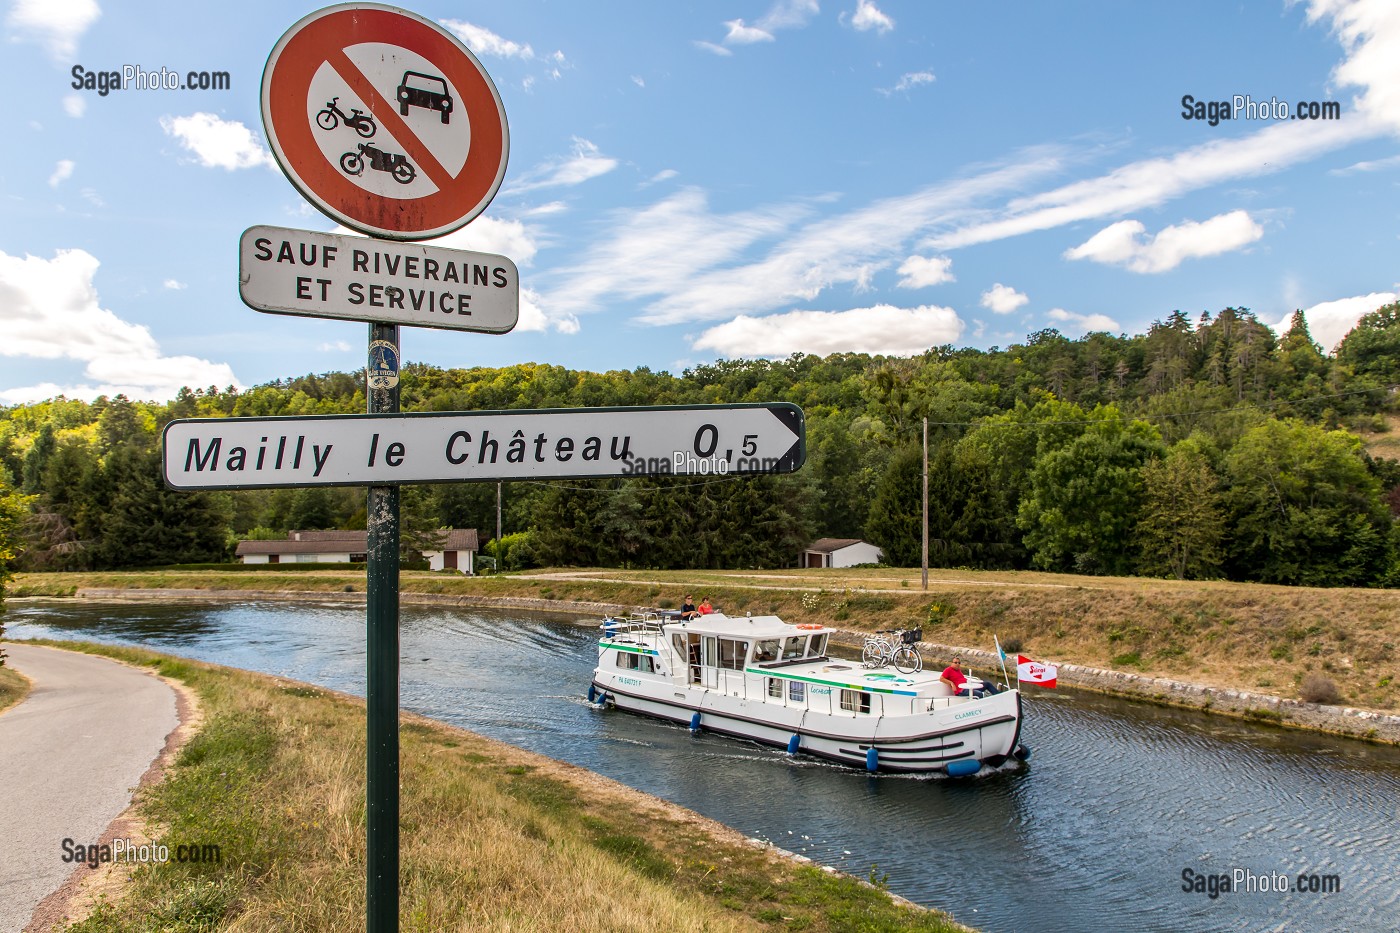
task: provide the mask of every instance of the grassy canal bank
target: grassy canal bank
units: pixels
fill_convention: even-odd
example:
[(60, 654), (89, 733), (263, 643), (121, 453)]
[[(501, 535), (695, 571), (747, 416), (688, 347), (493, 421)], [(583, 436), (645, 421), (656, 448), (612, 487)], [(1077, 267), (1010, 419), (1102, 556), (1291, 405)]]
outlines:
[[(705, 931), (776, 929), (823, 931), (966, 930), (942, 915), (899, 902), (877, 887), (786, 858), (698, 815), (577, 768), (432, 721), (406, 715), (402, 729), (401, 922), (402, 930)], [(219, 846), (219, 861), (141, 867), (71, 931), (81, 933), (138, 930), (360, 931), (364, 922), (364, 703), (304, 684), (131, 649), (61, 643), (145, 667), (186, 684), (197, 693), (204, 721), (160, 782), (140, 792), (138, 814), (154, 841)]]
[[(1143, 680), (1165, 678), (1218, 688), (1390, 713), (1400, 712), (1400, 590), (1302, 588), (1222, 582), (1188, 582), (1016, 572), (930, 571), (929, 591), (922, 592), (918, 570), (883, 569), (767, 571), (769, 572), (564, 570), (469, 578), (453, 574), (404, 572), (401, 586), (406, 598), (485, 601), (548, 608), (576, 602), (636, 606), (677, 607), (684, 595), (710, 596), (722, 612), (778, 614), (790, 621), (815, 621), (853, 631), (922, 626), (926, 643), (991, 648), (993, 636), (1034, 657), (1118, 672)], [(363, 570), (236, 569), (17, 575), (12, 596), (69, 596), (90, 589), (150, 589), (284, 593), (364, 593)], [(1198, 697), (1187, 705), (1210, 705)]]

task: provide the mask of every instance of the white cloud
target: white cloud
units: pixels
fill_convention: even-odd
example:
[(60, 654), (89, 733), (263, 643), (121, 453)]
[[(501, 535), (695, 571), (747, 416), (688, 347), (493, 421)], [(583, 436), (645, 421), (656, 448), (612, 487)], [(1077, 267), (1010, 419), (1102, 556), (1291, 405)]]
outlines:
[(1186, 259), (1211, 256), (1241, 248), (1261, 238), (1264, 230), (1243, 210), (1235, 210), (1198, 223), (1190, 221), (1163, 229), (1154, 236), (1144, 240), (1145, 226), (1137, 220), (1124, 220), (1104, 228), (1080, 246), (1069, 249), (1062, 255), (1069, 260), (1088, 259), (1100, 263), (1118, 265), (1139, 273), (1160, 273), (1174, 268)]
[[(550, 277), (561, 284), (547, 294), (548, 307), (573, 314), (599, 310), (610, 296), (634, 299), (659, 294), (673, 294), (696, 280), (698, 274), (732, 260), (758, 240), (781, 233), (807, 209), (800, 207), (756, 210), (726, 215), (711, 214), (703, 193), (690, 187), (636, 212), (616, 212), (607, 222), (612, 235), (595, 243), (577, 265), (556, 270)], [(740, 310), (755, 307), (735, 297)]]
[(933, 83), (936, 79), (934, 73), (927, 71), (904, 73), (893, 88), (877, 88), (876, 90), (881, 94), (888, 97), (896, 93), (903, 93), (921, 85)]
[(84, 96), (76, 92), (65, 95), (62, 99), (62, 105), (66, 114), (74, 118), (80, 118), (85, 114), (87, 103)]
[(922, 288), (956, 280), (951, 271), (952, 259), (947, 257), (923, 257), (912, 254), (897, 268), (901, 278), (897, 285), (906, 288)]
[(646, 85), (644, 78), (638, 75), (631, 75), (630, 79), (637, 87), (645, 89)]
[(679, 172), (673, 169), (664, 169), (641, 183), (640, 187), (645, 188), (678, 176)]
[(7, 27), (15, 32), (18, 37), (29, 39), (43, 45), (54, 60), (66, 66), (77, 53), (77, 44), (82, 35), (101, 15), (101, 10), (95, 0), (15, 0), (6, 21)]
[(797, 352), (825, 355), (836, 352), (854, 352), (906, 356), (921, 353), (933, 346), (954, 342), (963, 331), (963, 323), (951, 308), (932, 306), (901, 308), (888, 305), (835, 312), (795, 311), (763, 317), (741, 316), (705, 331), (692, 342), (695, 350), (711, 349), (729, 356), (756, 357), (782, 357)]
[(455, 34), (477, 55), (504, 58), (516, 58), (526, 61), (533, 60), (536, 56), (529, 43), (520, 43), (506, 39), (486, 28), (465, 21), (445, 19), (439, 20), (440, 24)]
[[(641, 320), (658, 324), (721, 319), (739, 314), (767, 311), (795, 301), (810, 302), (826, 288), (858, 282), (874, 268), (886, 265), (907, 254), (906, 240), (933, 227), (950, 224), (971, 213), (977, 201), (1006, 190), (1021, 187), (1031, 179), (1059, 168), (1059, 159), (1048, 148), (1024, 154), (1020, 163), (989, 169), (978, 175), (936, 184), (903, 196), (873, 202), (856, 210), (814, 221), (779, 243), (765, 256), (748, 264), (718, 268), (698, 266), (685, 279), (654, 277), (646, 283), (652, 290), (630, 289), (631, 297), (658, 296), (644, 310)], [(614, 242), (604, 242), (591, 251), (578, 273), (591, 277), (605, 267)], [(764, 214), (793, 222), (809, 213), (806, 202), (766, 208)], [(679, 240), (673, 249), (693, 250), (698, 240)], [(617, 272), (613, 279), (637, 283), (636, 274)], [(716, 218), (704, 218), (697, 224), (707, 230)], [(721, 224), (717, 236), (728, 237)]]
[(1005, 314), (1013, 312), (1029, 302), (1028, 296), (1017, 291), (1013, 288), (1000, 283), (995, 283), (992, 288), (981, 294), (980, 305), (999, 314)]
[[(751, 24), (740, 18), (723, 22), (728, 31), (722, 42), (731, 45), (743, 45), (775, 41), (774, 33), (779, 30), (804, 27), (811, 17), (819, 12), (818, 0), (778, 0), (763, 17)], [(730, 54), (729, 50), (709, 43), (697, 41), (695, 45), (718, 54)]]
[(1344, 175), (1359, 172), (1383, 171), (1393, 168), (1400, 167), (1400, 154), (1376, 160), (1364, 160), (1343, 168), (1333, 169), (1328, 172), (1332, 175)]
[(325, 342), (319, 345), (317, 349), (323, 352), (348, 352), (352, 350), (352, 346), (347, 342), (343, 340), (338, 340), (331, 342)]
[(1314, 23), (1325, 19), (1345, 50), (1345, 58), (1333, 71), (1334, 82), (1362, 89), (1346, 119), (1328, 122), (1290, 121), (1275, 123), (1242, 137), (1216, 140), (1167, 156), (1130, 163), (1101, 176), (1074, 182), (1056, 189), (1009, 202), (1006, 207), (931, 238), (925, 247), (943, 250), (992, 241), (1094, 218), (1118, 215), (1158, 205), (1189, 192), (1234, 179), (1266, 175), (1361, 140), (1394, 133), (1400, 126), (1400, 6), (1388, 0), (1311, 0), (1307, 17)]
[(723, 41), (732, 44), (751, 44), (765, 41), (770, 42), (775, 41), (775, 37), (770, 32), (757, 27), (746, 25), (743, 19), (736, 19), (723, 23), (729, 29)]
[(178, 291), (187, 289), (187, 284), (176, 279), (171, 278), (163, 281), (163, 286), (165, 289)]
[(125, 321), (109, 310), (101, 307), (93, 280), (100, 262), (85, 250), (58, 250), (51, 261), (33, 256), (13, 257), (0, 251), (0, 326), (7, 338), (0, 342), (0, 355), (46, 359), (70, 359), (84, 362), (87, 384), (63, 386), (52, 383), (9, 389), (0, 393), (6, 402), (34, 401), (61, 393), (77, 399), (122, 393), (140, 399), (170, 399), (183, 386), (238, 385), (229, 365), (188, 356), (164, 356), (148, 328)]
[(1111, 333), (1121, 331), (1121, 327), (1117, 321), (1102, 314), (1083, 315), (1067, 311), (1060, 308), (1053, 308), (1048, 313), (1048, 317), (1053, 320), (1071, 325), (1070, 330), (1082, 333), (1102, 331)]
[(261, 166), (276, 167), (271, 155), (248, 127), (237, 121), (226, 121), (213, 114), (198, 112), (189, 116), (178, 117), (162, 116), (159, 121), (166, 134), (177, 140), (187, 150), (194, 154), (201, 165), (232, 170)]
[(105, 202), (99, 195), (95, 189), (90, 187), (82, 188), (80, 193), (83, 198), (95, 206), (100, 208), (105, 206)]
[(856, 12), (851, 18), (851, 26), (860, 31), (875, 30), (882, 34), (889, 32), (894, 26), (894, 21), (886, 14), (877, 8), (873, 0), (858, 0)]
[(577, 185), (613, 171), (619, 164), (618, 160), (601, 154), (599, 149), (594, 143), (579, 137), (573, 137), (573, 149), (570, 156), (546, 162), (522, 174), (518, 180), (507, 186), (503, 193), (516, 194), (540, 188)]
[(1342, 44), (1347, 56), (1333, 71), (1333, 80), (1339, 85), (1361, 88), (1361, 93), (1355, 102), (1357, 112), (1365, 119), (1386, 125), (1393, 132), (1400, 128), (1400, 7), (1388, 0), (1313, 0), (1309, 3), (1308, 20), (1313, 23), (1330, 18), (1330, 29)]
[(566, 212), (569, 208), (565, 201), (555, 200), (530, 208), (523, 213), (527, 216), (544, 216)]
[(696, 47), (722, 57), (731, 57), (734, 53), (729, 49), (715, 43), (702, 40), (694, 40), (693, 43)]
[(490, 253), (506, 256), (522, 267), (530, 265), (539, 249), (536, 231), (517, 220), (505, 220), (483, 215), (476, 218), (468, 224), (442, 237), (429, 241), (428, 245)]
[(71, 177), (75, 167), (75, 163), (71, 160), (64, 159), (57, 162), (54, 170), (48, 180), (49, 186), (55, 188), (64, 181)]
[[(1329, 354), (1354, 326), (1360, 317), (1384, 305), (1400, 300), (1400, 295), (1394, 292), (1381, 292), (1317, 303), (1303, 310), (1313, 339)], [(1281, 336), (1288, 331), (1293, 313), (1289, 311), (1273, 325), (1273, 330)]]

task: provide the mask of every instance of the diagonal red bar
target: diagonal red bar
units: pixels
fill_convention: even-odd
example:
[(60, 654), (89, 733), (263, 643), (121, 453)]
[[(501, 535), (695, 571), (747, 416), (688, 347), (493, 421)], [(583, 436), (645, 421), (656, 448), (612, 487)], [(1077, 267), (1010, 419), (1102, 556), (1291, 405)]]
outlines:
[(399, 114), (396, 105), (387, 100), (370, 82), (341, 49), (337, 49), (327, 57), (327, 61), (337, 73), (364, 102), (373, 116), (395, 137), (404, 148), (409, 159), (423, 171), (439, 190), (447, 188), (454, 179), (420, 140)]

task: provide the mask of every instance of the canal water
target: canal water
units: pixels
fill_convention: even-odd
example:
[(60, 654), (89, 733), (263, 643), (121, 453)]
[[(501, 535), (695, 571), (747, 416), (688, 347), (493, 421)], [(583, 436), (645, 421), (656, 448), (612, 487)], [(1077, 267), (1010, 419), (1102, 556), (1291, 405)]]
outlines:
[[(1023, 741), (1033, 749), (1033, 761), (970, 780), (875, 775), (613, 711), (597, 711), (584, 700), (595, 656), (596, 628), (541, 615), (405, 606), (402, 612), (402, 706), (406, 708), (597, 772), (709, 816), (748, 834), (860, 876), (886, 878), (892, 891), (987, 931), (1393, 931), (1400, 927), (1400, 751), (1348, 740), (1298, 733), (1069, 691), (1027, 688)], [(349, 604), (108, 604), (11, 602), (5, 618), (10, 638), (47, 637), (129, 644), (364, 694), (364, 608)], [(1184, 891), (1188, 878), (1249, 872), (1255, 891)], [(1302, 874), (1305, 887), (1340, 886), (1333, 893), (1271, 889), (1279, 881), (1295, 889)]]

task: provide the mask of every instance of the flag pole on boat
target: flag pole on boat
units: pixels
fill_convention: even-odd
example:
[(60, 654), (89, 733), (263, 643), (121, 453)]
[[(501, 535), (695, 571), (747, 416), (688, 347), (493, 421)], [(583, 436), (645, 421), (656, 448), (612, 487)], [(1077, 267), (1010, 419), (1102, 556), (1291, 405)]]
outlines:
[[(998, 636), (994, 635), (994, 641), (1003, 671), (1004, 679), (1004, 683), (1009, 687), (1009, 675), (1006, 665), (1006, 654), (1000, 645)], [(1018, 668), (1018, 690), (1019, 688), (1019, 666)]]

